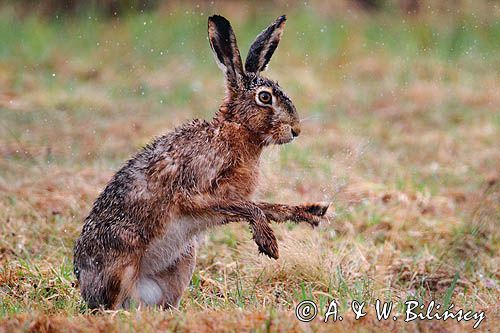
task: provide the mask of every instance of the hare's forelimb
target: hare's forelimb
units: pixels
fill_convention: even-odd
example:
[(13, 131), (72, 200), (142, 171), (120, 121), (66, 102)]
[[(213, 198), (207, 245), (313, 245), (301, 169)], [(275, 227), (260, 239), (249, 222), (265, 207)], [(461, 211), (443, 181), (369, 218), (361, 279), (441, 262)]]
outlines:
[(242, 201), (229, 204), (213, 206), (212, 208), (214, 212), (224, 215), (230, 219), (237, 219), (242, 218), (248, 221), (251, 226), (254, 240), (258, 246), (259, 252), (263, 253), (272, 258), (278, 259), (279, 255), (279, 252), (276, 238), (273, 231), (270, 227), (265, 213), (255, 203), (248, 201)]
[(256, 204), (265, 214), (268, 220), (271, 220), (277, 222), (283, 222), (290, 221), (298, 223), (303, 222), (308, 223), (314, 227), (318, 225), (324, 216), (329, 206), (329, 203), (318, 203), (306, 204), (295, 206), (261, 202)]
[(210, 200), (206, 200), (206, 198), (194, 198), (192, 197), (183, 204), (183, 211), (188, 214), (194, 217), (215, 217), (216, 224), (223, 224), (231, 222), (249, 221), (252, 231), (254, 240), (258, 246), (259, 252), (267, 255), (272, 258), (277, 259), (279, 256), (277, 241), (273, 231), (269, 225), (269, 222), (263, 210), (259, 208), (256, 204), (250, 201), (242, 200), (233, 200), (222, 202), (218, 202)]
[(329, 203), (316, 203), (293, 206), (283, 204), (263, 203), (255, 203), (250, 201), (240, 200), (234, 200), (228, 203), (213, 203), (209, 205), (203, 205), (198, 201), (198, 205), (194, 202), (198, 200), (192, 200), (189, 209), (191, 214), (198, 215), (217, 215), (220, 224), (244, 220), (249, 222), (251, 226), (254, 240), (258, 246), (260, 252), (265, 254), (272, 258), (277, 259), (279, 256), (278, 245), (273, 231), (269, 225), (269, 221), (281, 222), (292, 221), (297, 223), (302, 222), (308, 223), (314, 227), (318, 225), (324, 216), (329, 206)]

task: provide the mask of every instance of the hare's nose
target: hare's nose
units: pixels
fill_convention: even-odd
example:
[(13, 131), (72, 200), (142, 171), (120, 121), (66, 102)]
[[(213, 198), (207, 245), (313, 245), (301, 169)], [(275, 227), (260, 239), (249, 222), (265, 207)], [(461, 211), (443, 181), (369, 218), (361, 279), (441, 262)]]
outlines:
[(292, 127), (291, 132), (293, 137), (297, 137), (300, 133), (301, 129), (300, 131), (300, 127), (296, 126), (297, 127)]

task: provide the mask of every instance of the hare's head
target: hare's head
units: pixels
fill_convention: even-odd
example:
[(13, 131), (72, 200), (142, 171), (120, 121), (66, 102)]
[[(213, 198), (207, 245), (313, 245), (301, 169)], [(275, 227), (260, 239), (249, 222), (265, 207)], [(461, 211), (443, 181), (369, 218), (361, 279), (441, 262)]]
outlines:
[(236, 122), (247, 128), (258, 142), (263, 145), (288, 143), (300, 134), (300, 123), (296, 109), (289, 97), (283, 92), (278, 83), (261, 76), (261, 72), (266, 69), (270, 59), (277, 47), (287, 19), (283, 15), (259, 34), (251, 46), (243, 69), (243, 67), (235, 35), (228, 20), (221, 16), (215, 15), (208, 18), (208, 34), (211, 47), (218, 65), (225, 74), (227, 93), (224, 103), (219, 111), (218, 116), (221, 120)]

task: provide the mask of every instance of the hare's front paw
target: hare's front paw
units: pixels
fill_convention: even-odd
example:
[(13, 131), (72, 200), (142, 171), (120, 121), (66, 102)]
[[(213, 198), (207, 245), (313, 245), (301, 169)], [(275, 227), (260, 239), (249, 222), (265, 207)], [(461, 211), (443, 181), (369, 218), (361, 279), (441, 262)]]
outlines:
[(303, 205), (304, 211), (311, 214), (315, 216), (323, 217), (326, 213), (330, 205), (330, 203), (322, 202), (317, 202), (319, 203), (315, 203), (307, 204)]
[(271, 258), (278, 259), (279, 257), (279, 252), (276, 238), (271, 228), (267, 224), (260, 227), (254, 230), (254, 240), (258, 246), (259, 252), (265, 254)]
[(321, 221), (324, 220), (324, 216), (329, 206), (329, 203), (314, 203), (310, 204), (305, 204), (297, 207), (297, 213), (298, 221), (303, 221), (309, 223), (313, 227), (318, 226)]

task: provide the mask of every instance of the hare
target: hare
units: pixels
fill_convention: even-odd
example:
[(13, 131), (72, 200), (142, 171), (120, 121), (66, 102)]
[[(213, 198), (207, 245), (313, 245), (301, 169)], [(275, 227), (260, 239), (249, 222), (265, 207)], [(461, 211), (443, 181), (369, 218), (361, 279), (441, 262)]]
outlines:
[(300, 132), (300, 123), (295, 106), (277, 83), (260, 76), (278, 45), (287, 19), (283, 15), (258, 35), (251, 47), (244, 68), (241, 60), (234, 33), (228, 20), (215, 14), (208, 19), (208, 37), (215, 59), (225, 76), (226, 95), (221, 106), (211, 121), (194, 120), (156, 139), (133, 156), (113, 177), (93, 205), (74, 248), (74, 271), (79, 283), (82, 296), (90, 308), (113, 309), (126, 308), (134, 304), (147, 306), (178, 307), (182, 293), (190, 282), (195, 265), (198, 239), (209, 228), (231, 222), (249, 222), (258, 251), (274, 259), (279, 257), (277, 241), (268, 222), (306, 222), (315, 227), (324, 217), (329, 204), (317, 203), (292, 206), (281, 204), (254, 202), (251, 198), (257, 184), (259, 160), (263, 148), (269, 145), (290, 143)]

